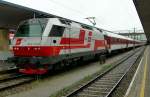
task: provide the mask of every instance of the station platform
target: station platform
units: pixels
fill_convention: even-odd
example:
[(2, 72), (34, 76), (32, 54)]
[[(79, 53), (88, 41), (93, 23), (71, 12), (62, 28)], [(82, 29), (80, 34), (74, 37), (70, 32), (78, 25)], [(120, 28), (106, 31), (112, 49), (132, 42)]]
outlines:
[(150, 97), (150, 46), (147, 46), (144, 53), (142, 58), (136, 71), (133, 78), (132, 79), (132, 80), (128, 89), (126, 93), (125, 97)]

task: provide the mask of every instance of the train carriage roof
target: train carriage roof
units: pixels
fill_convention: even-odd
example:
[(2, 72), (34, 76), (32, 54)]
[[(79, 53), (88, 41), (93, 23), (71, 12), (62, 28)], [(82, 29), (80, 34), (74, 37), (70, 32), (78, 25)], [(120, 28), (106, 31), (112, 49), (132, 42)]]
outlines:
[(103, 31), (105, 35), (112, 37), (117, 38), (128, 40), (134, 40), (134, 39), (127, 37), (117, 34), (113, 33), (114, 32), (106, 31), (107, 30)]
[(110, 31), (103, 30), (104, 34), (108, 36), (118, 38), (132, 41), (140, 42), (142, 41), (138, 40), (127, 37), (114, 33)]

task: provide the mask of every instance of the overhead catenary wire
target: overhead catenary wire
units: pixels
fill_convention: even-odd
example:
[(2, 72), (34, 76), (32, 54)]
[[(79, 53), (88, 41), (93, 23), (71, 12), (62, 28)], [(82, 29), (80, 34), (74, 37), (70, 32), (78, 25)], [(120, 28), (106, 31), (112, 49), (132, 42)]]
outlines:
[[(88, 14), (79, 10), (73, 8), (67, 5), (60, 2), (58, 2), (55, 0), (49, 0), (49, 2), (51, 2), (66, 9), (72, 11), (73, 11), (79, 14), (85, 18), (89, 16), (91, 16), (91, 14)], [(99, 24), (101, 25), (102, 23), (101, 19), (97, 18), (100, 17), (101, 18), (103, 17), (97, 16), (99, 17), (95, 17), (95, 21)], [(82, 18), (82, 17), (81, 16), (81, 18)], [(103, 19), (103, 20), (104, 20), (105, 19)], [(109, 25), (108, 24), (108, 26), (109, 26)]]
[[(48, 1), (58, 6), (60, 6), (66, 9), (67, 10), (69, 10), (77, 14), (79, 14), (79, 15), (81, 18), (82, 19), (86, 18), (86, 17), (90, 16), (94, 16), (93, 15), (85, 13), (84, 11), (78, 10), (76, 7), (76, 9), (72, 7), (70, 7), (69, 3), (67, 4), (61, 2), (56, 0), (50, 0)], [(95, 20), (98, 28), (99, 26), (100, 28), (104, 27), (104, 29), (107, 25), (107, 27), (111, 27), (112, 26), (108, 24), (110, 23), (105, 23), (105, 25), (103, 25), (104, 23), (103, 24), (104, 20), (105, 19), (101, 19), (103, 17), (100, 17), (100, 19), (98, 17), (100, 16), (96, 17), (95, 16)], [(126, 10), (125, 9), (123, 5), (122, 10)], [(127, 12), (128, 15), (131, 15), (129, 14), (131, 13)], [(83, 16), (84, 18), (82, 18)], [(89, 20), (88, 22), (90, 22)], [(80, 16), (80, 15), (81, 15), (82, 16)]]
[(78, 14), (82, 14), (83, 16), (87, 16), (89, 15), (85, 13), (71, 7), (69, 7), (69, 6), (62, 3), (58, 2), (55, 0), (50, 0), (49, 2), (55, 3), (55, 4), (60, 6), (63, 7), (68, 10), (77, 12)]

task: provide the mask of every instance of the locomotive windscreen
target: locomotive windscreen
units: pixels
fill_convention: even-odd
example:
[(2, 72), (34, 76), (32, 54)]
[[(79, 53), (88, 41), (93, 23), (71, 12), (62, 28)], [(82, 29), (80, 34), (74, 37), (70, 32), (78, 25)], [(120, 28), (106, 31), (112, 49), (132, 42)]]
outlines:
[(48, 21), (48, 19), (32, 19), (25, 21), (20, 24), (18, 29), (15, 35), (17, 37), (41, 37), (46, 26)]

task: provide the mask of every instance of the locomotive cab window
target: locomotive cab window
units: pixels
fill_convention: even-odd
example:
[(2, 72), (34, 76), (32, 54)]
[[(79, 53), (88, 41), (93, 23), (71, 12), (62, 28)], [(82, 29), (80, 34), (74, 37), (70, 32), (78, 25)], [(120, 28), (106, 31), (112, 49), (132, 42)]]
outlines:
[(62, 36), (65, 29), (65, 27), (56, 25), (55, 25), (54, 24), (50, 32), (49, 36), (57, 37), (61, 37)]
[(41, 37), (45, 28), (47, 24), (47, 21), (49, 20), (45, 19), (31, 19), (29, 20), (24, 21), (26, 22), (22, 22), (22, 24), (20, 24), (19, 28), (18, 28), (16, 33), (15, 36), (18, 37)]

